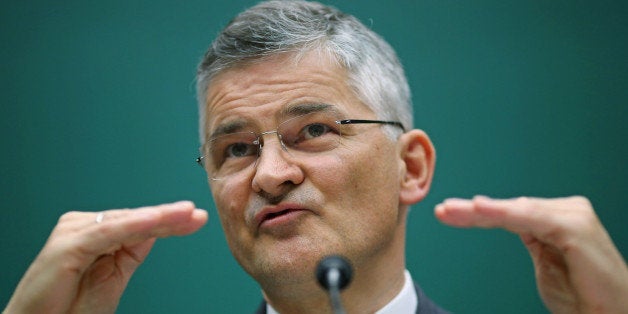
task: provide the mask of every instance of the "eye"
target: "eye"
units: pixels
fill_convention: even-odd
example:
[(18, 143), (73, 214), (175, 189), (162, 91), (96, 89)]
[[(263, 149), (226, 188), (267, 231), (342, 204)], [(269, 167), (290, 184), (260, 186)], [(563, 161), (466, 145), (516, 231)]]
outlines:
[(315, 124), (310, 124), (304, 127), (301, 131), (300, 138), (306, 140), (314, 138), (319, 137), (331, 131), (331, 128), (327, 125), (320, 123), (313, 123)]
[(224, 151), (224, 158), (233, 158), (244, 157), (253, 155), (257, 154), (257, 147), (256, 145), (239, 142), (240, 143), (235, 143), (228, 145)]

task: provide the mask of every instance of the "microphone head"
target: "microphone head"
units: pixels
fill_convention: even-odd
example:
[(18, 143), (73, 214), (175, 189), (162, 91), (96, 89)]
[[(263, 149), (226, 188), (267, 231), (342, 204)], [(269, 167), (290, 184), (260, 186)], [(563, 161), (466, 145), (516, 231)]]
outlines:
[[(332, 255), (324, 258), (320, 261), (316, 269), (316, 276), (320, 285), (328, 291), (332, 285), (337, 285), (338, 290), (342, 290), (349, 284), (352, 279), (352, 267), (348, 260), (341, 256), (337, 255)], [(328, 274), (333, 270), (337, 270), (339, 274), (337, 282), (338, 283), (330, 282)]]

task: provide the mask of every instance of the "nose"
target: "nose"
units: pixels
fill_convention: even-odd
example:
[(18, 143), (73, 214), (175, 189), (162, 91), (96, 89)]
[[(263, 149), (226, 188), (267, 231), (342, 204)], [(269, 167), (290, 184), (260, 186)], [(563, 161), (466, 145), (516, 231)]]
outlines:
[(263, 140), (263, 136), (270, 134), (276, 134), (279, 143), (281, 147), (284, 151), (287, 151), (287, 148), (284, 143), (282, 139), (282, 136), (277, 129), (273, 131), (268, 131), (260, 133), (260, 134), (257, 140), (258, 142), (260, 153), (266, 143)]
[[(257, 193), (262, 192), (274, 197), (282, 195), (296, 185), (300, 184), (304, 178), (304, 174), (300, 166), (281, 141), (281, 136), (275, 131), (262, 133), (259, 137), (266, 136), (273, 140), (264, 140), (263, 145), (260, 145), (261, 149), (255, 167), (255, 171), (252, 182), (252, 188)], [(277, 136), (267, 136), (274, 132)]]

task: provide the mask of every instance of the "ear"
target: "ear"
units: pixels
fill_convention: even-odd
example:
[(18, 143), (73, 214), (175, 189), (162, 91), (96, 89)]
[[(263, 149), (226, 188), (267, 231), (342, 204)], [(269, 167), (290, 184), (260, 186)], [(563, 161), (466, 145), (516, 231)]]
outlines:
[(435, 161), (436, 157), (433, 145), (427, 134), (421, 130), (412, 130), (400, 136), (398, 143), (400, 151), (399, 151), (402, 164), (400, 168), (401, 174), (400, 199), (400, 203), (406, 205), (412, 205), (422, 200), (427, 196), (432, 180), (435, 168)]

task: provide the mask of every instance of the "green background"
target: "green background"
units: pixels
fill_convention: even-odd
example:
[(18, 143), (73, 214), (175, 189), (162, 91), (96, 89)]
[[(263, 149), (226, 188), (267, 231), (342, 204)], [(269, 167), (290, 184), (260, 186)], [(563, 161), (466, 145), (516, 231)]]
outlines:
[[(458, 313), (545, 313), (536, 291), (531, 263), (517, 237), (501, 230), (460, 230), (443, 226), (433, 218), (433, 206), (447, 197), (470, 197), (478, 193), (498, 197), (588, 195), (623, 255), (628, 256), (627, 166), (628, 48), (628, 5), (621, 1), (345, 1), (329, 2), (355, 15), (394, 45), (406, 68), (414, 96), (416, 125), (430, 133), (438, 152), (436, 177), (429, 198), (412, 208), (409, 221), (407, 262), (415, 280), (442, 306)], [(262, 298), (257, 285), (237, 266), (225, 243), (203, 172), (194, 162), (197, 152), (197, 117), (194, 90), (195, 67), (206, 47), (233, 15), (257, 1), (30, 1), (3, 1), (0, 5), (0, 116), (2, 152), (0, 156), (1, 256), (0, 303), (5, 305), (19, 279), (46, 240), (59, 215), (68, 210), (97, 211), (112, 208), (134, 207), (187, 199), (210, 211), (209, 224), (193, 236), (160, 240), (132, 280), (120, 304), (118, 313), (251, 313)]]

